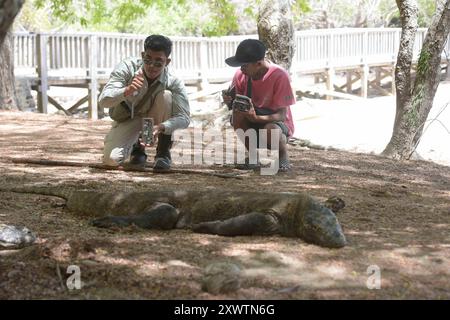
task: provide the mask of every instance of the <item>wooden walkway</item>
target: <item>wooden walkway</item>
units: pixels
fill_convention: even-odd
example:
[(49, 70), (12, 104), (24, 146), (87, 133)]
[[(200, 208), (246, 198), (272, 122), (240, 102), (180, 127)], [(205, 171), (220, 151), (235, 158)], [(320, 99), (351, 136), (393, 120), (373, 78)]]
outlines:
[[(27, 77), (38, 94), (38, 110), (46, 114), (49, 102), (67, 114), (71, 113), (88, 101), (90, 119), (97, 119), (99, 115), (98, 104), (98, 94), (108, 79), (110, 73), (116, 64), (126, 57), (139, 56), (143, 48), (146, 35), (95, 33), (28, 33), (16, 32), (14, 36), (15, 73), (17, 77)], [(386, 78), (392, 78), (399, 44), (401, 29), (382, 28), (380, 29), (326, 29), (303, 31), (297, 31), (295, 35), (296, 49), (291, 70), (293, 85), (296, 90), (303, 90), (299, 80), (306, 74), (314, 75), (316, 82), (326, 82), (326, 90), (322, 92), (328, 96), (342, 96), (355, 92), (355, 86), (359, 86), (358, 92), (361, 97), (367, 97), (369, 86), (386, 91), (381, 85), (381, 81)], [(239, 42), (247, 38), (256, 38), (256, 35), (207, 38), (201, 37), (171, 37), (174, 44), (170, 69), (185, 81), (187, 85), (194, 85), (206, 92), (211, 91), (211, 86), (230, 81), (235, 70), (224, 63), (225, 58), (233, 55)], [(87, 89), (87, 95), (67, 110), (46, 94), (50, 86), (76, 87)], [(427, 29), (419, 29), (416, 37), (414, 55), (417, 60)], [(450, 58), (450, 41), (447, 41), (443, 56), (443, 66), (446, 67)], [(337, 75), (343, 75), (346, 80), (344, 84), (337, 84)], [(191, 98), (198, 98), (202, 94), (193, 94)]]

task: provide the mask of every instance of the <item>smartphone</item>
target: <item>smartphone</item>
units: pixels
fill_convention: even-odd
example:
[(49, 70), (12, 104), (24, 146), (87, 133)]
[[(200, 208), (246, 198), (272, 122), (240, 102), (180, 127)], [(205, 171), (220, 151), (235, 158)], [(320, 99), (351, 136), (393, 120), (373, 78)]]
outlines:
[(153, 143), (153, 132), (154, 122), (153, 118), (143, 118), (142, 121), (142, 142), (146, 145), (152, 145)]

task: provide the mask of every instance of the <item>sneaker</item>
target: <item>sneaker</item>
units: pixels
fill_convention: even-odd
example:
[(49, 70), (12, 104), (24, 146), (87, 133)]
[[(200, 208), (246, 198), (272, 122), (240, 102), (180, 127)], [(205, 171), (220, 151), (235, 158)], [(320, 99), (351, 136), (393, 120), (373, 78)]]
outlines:
[(279, 160), (279, 172), (288, 172), (292, 170), (292, 165), (290, 164), (288, 159), (281, 159), (283, 160)]
[(171, 162), (170, 158), (166, 157), (157, 157), (156, 159), (155, 157), (155, 162), (153, 168), (155, 170), (169, 170), (171, 166)]
[(249, 158), (247, 158), (249, 157), (245, 158), (245, 163), (241, 164), (236, 164), (235, 167), (236, 169), (241, 170), (255, 170), (261, 167), (261, 164), (258, 160), (256, 164), (251, 164)]

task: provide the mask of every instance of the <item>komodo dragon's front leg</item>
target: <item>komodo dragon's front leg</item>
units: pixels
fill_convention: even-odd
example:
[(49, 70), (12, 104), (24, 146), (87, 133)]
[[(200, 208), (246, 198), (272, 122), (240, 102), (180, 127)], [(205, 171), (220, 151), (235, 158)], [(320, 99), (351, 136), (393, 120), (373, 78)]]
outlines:
[(280, 229), (280, 226), (278, 218), (275, 214), (255, 212), (241, 215), (224, 220), (219, 220), (194, 224), (192, 227), (193, 232), (219, 235), (224, 236), (262, 235), (273, 235), (279, 233)]
[[(224, 220), (220, 220), (204, 222), (192, 225), (192, 230), (197, 233), (214, 234), (224, 236), (257, 235), (271, 235), (279, 233), (280, 227), (278, 218), (275, 214), (267, 213), (252, 212), (250, 213), (241, 215)], [(125, 227), (133, 225), (146, 229), (158, 229), (167, 230), (175, 228), (178, 218), (178, 210), (169, 204), (165, 203), (157, 203), (140, 215), (108, 216), (95, 219), (91, 222), (93, 226), (102, 228), (121, 227)]]
[(99, 218), (92, 221), (92, 225), (101, 228), (120, 227), (124, 227), (132, 225), (135, 225), (141, 228), (148, 229), (156, 229), (167, 230), (175, 228), (176, 223), (178, 219), (178, 210), (170, 204), (164, 203), (156, 203), (143, 213), (138, 215), (118, 216), (108, 216)]

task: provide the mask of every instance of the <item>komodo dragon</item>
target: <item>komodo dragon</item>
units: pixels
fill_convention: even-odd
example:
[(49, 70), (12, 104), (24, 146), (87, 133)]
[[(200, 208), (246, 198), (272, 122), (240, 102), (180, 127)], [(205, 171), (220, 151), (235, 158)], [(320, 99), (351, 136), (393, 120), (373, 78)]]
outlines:
[(228, 191), (181, 191), (106, 192), (88, 191), (72, 191), (66, 188), (54, 187), (40, 187), (35, 186), (6, 189), (0, 189), (1, 191), (40, 194), (60, 197), (66, 199), (66, 206), (68, 210), (81, 216), (97, 218), (91, 222), (96, 227), (126, 226), (133, 224), (143, 228), (154, 229), (190, 228), (195, 232), (227, 236), (250, 235), (272, 235), (276, 234), (287, 237), (298, 237), (307, 242), (326, 247), (339, 248), (346, 245), (346, 240), (340, 225), (333, 211), (315, 201), (312, 197), (304, 193), (283, 192), (275, 193)]

